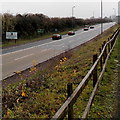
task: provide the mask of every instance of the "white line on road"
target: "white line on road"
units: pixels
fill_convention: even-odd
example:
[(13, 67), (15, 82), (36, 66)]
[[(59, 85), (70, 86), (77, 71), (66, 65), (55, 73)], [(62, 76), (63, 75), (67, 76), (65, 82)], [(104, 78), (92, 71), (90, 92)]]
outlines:
[[(26, 55), (19, 58), (14, 59), (15, 61), (16, 59), (16, 61), (30, 56), (35, 55), (33, 54), (28, 54), (30, 55)], [(46, 49), (39, 52), (45, 52), (53, 49), (50, 48), (48, 49)]]
[[(2, 56), (7, 55), (13, 53), (15, 53), (26, 50), (33, 48), (35, 48), (46, 45), (50, 45), (49, 44), (57, 42), (57, 41), (51, 41), (53, 42), (45, 43), (40, 45), (27, 48), (20, 50), (8, 53), (2, 54)], [(84, 31), (82, 32), (75, 35), (75, 36), (85, 33)], [(60, 41), (70, 38), (69, 37), (65, 37), (67, 38), (64, 38), (58, 41)], [(99, 27), (99, 26), (98, 25), (98, 27)], [(96, 28), (97, 28), (97, 27), (96, 26)], [(73, 37), (74, 37), (74, 36), (73, 35)], [(0, 56), (1, 56), (1, 55), (0, 54)]]
[(40, 52), (44, 52), (52, 50), (52, 48), (48, 48), (50, 49), (45, 49), (40, 51)]
[[(34, 48), (41, 47), (39, 46), (49, 45), (49, 44), (57, 42), (57, 41), (51, 41), (53, 42), (45, 43), (40, 45), (27, 48), (19, 50), (13, 52), (2, 54), (2, 56), (8, 55), (12, 53), (16, 53), (22, 51)], [(68, 37), (58, 40), (59, 41), (60, 41), (70, 38)], [(83, 32), (75, 35), (80, 35), (81, 34), (85, 32)]]
[(62, 44), (56, 45), (51, 45), (54, 46), (63, 46), (64, 44), (63, 42)]
[(20, 52), (26, 50), (33, 49), (31, 48), (36, 48), (41, 46), (48, 45), (52, 43), (56, 42), (58, 41), (53, 41), (48, 43), (47, 43), (36, 46), (31, 47), (19, 50), (13, 52), (2, 54), (2, 56), (8, 55), (12, 53), (15, 53)]
[(75, 42), (75, 40), (69, 40), (71, 41), (67, 41), (70, 43)]
[(28, 57), (28, 56), (32, 56), (34, 54), (30, 54), (19, 58), (14, 59), (15, 61)]

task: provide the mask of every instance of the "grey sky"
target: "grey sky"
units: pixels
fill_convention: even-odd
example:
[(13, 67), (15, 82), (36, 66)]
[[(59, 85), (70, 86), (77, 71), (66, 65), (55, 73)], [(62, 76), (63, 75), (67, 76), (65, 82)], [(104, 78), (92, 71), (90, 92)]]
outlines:
[[(27, 13), (41, 13), (46, 15), (50, 17), (71, 17), (72, 15), (72, 7), (75, 6), (74, 11), (74, 16), (78, 18), (88, 18), (94, 15), (96, 17), (100, 17), (100, 0), (69, 0), (69, 3), (68, 0), (39, 0), (41, 1), (36, 0), (32, 0), (28, 2), (28, 0), (21, 0), (21, 3), (20, 0), (19, 0), (15, 2), (14, 0), (8, 1), (9, 0), (4, 0), (4, 2), (2, 2), (2, 13), (8, 12), (12, 14), (16, 14), (18, 13), (22, 14)], [(120, 0), (112, 0), (112, 3), (111, 0), (103, 0), (103, 16), (111, 16), (117, 14), (118, 6), (118, 1)]]

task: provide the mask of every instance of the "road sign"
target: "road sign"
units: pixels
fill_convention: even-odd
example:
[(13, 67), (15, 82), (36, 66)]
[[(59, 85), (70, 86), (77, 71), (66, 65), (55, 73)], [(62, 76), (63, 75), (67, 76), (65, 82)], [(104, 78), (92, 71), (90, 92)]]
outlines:
[(44, 33), (44, 29), (38, 29), (37, 32), (40, 33)]
[(17, 39), (17, 32), (6, 32), (6, 39)]

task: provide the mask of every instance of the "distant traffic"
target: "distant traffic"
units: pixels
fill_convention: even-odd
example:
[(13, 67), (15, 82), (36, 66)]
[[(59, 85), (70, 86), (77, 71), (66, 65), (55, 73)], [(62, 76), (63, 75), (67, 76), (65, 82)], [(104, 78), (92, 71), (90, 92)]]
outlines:
[[(53, 34), (52, 36), (52, 40), (57, 40), (62, 39), (62, 35), (58, 34)], [(88, 31), (90, 29), (94, 29), (94, 26), (90, 25), (84, 25), (84, 26), (83, 30), (86, 31)], [(68, 36), (75, 35), (75, 31), (70, 31), (66, 34), (70, 35)]]

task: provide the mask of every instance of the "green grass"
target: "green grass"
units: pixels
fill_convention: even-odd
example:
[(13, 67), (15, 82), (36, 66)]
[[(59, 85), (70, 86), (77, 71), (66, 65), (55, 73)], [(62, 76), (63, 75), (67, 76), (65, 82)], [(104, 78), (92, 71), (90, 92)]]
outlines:
[(117, 101), (116, 96), (118, 81), (118, 71), (117, 67), (118, 61), (118, 45), (120, 42), (120, 34), (117, 40), (117, 42), (108, 62), (107, 66), (107, 70), (104, 74), (103, 81), (102, 79), (100, 86), (99, 84), (99, 89), (93, 103), (90, 114), (89, 113), (89, 118), (111, 118), (115, 117), (116, 112), (117, 108)]
[[(62, 58), (59, 63), (60, 64), (55, 64), (53, 68), (47, 69), (44, 71), (34, 70), (30, 73), (34, 75), (30, 77), (31, 78), (26, 77), (21, 74), (19, 74), (20, 78), (24, 78), (24, 79), (17, 83), (9, 85), (8, 87), (3, 90), (3, 114), (4, 118), (51, 118), (60, 107), (65, 101), (67, 98), (67, 88), (66, 90), (67, 83), (73, 83), (73, 89), (75, 89), (92, 66), (92, 57), (95, 53), (99, 53), (99, 49), (102, 45), (103, 41), (107, 40), (117, 28), (119, 26), (115, 26), (110, 29), (106, 31), (103, 35), (98, 37), (92, 41), (91, 41), (76, 49), (71, 52), (69, 57), (67, 57), (67, 53), (65, 58)], [(89, 96), (93, 88), (92, 87), (92, 80), (90, 80), (88, 85), (79, 98), (74, 106), (74, 117), (77, 118), (82, 115), (82, 113), (89, 98)], [(111, 88), (111, 86), (107, 86), (110, 88), (107, 88), (106, 85), (109, 80), (104, 83), (105, 87), (103, 88), (101, 93), (107, 94), (107, 96), (110, 97), (108, 93)], [(96, 106), (92, 111), (94, 112), (94, 111), (99, 109), (103, 109), (104, 108), (94, 103), (92, 104)], [(103, 89), (108, 89), (108, 91), (103, 91), (105, 90)], [(23, 97), (22, 94), (26, 94)], [(97, 117), (96, 114), (93, 117)], [(89, 115), (89, 117), (92, 117), (92, 116)], [(103, 98), (99, 98), (100, 100)], [(109, 113), (106, 114), (109, 115)]]

